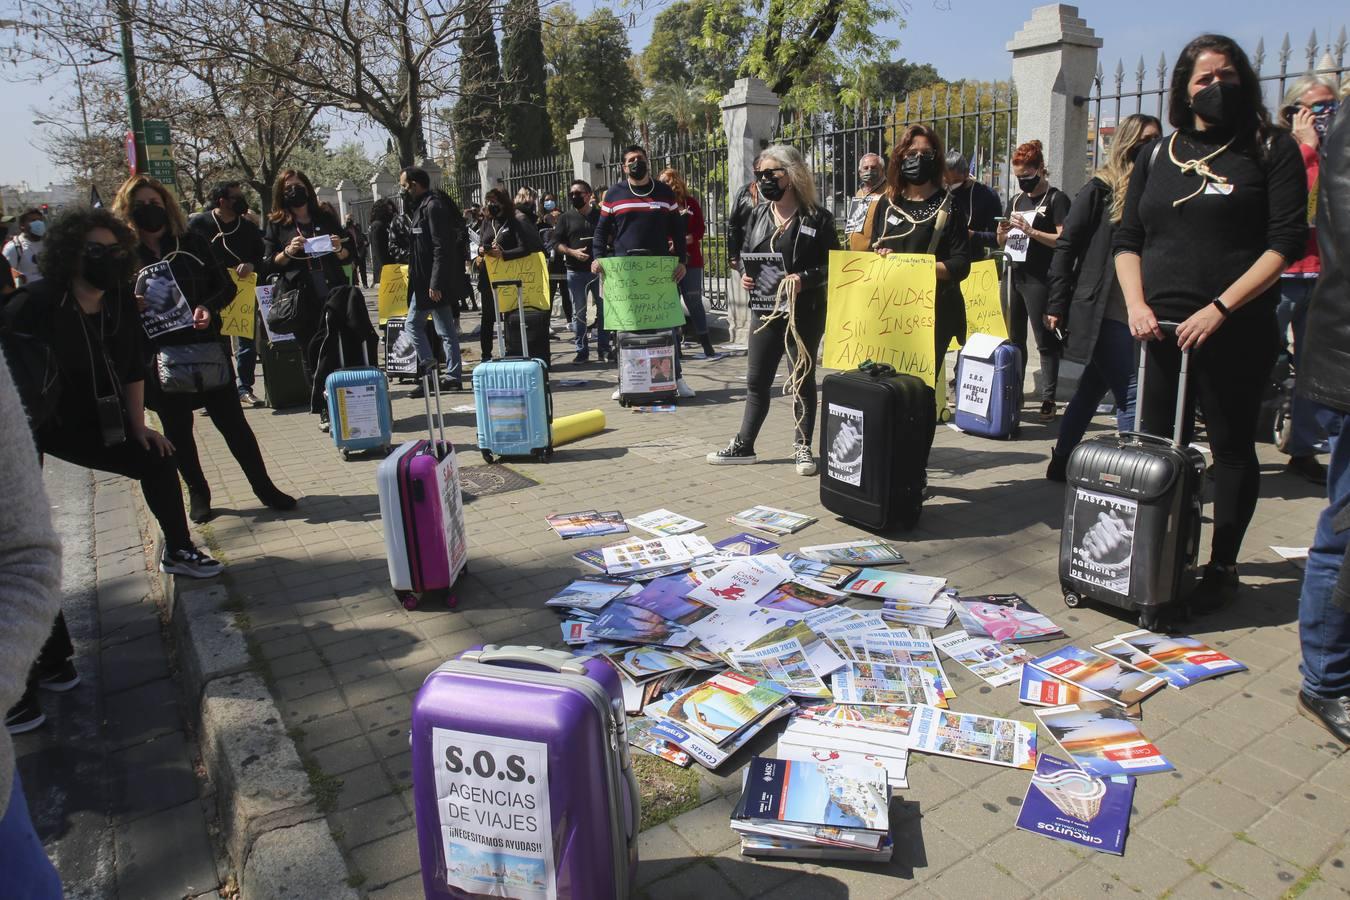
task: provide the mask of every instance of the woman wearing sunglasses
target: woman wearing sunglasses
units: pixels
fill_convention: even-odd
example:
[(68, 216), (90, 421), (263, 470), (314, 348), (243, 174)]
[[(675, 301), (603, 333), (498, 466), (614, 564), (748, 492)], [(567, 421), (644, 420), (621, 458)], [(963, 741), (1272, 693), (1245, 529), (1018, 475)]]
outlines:
[[(1334, 81), (1318, 76), (1309, 75), (1297, 80), (1287, 92), (1281, 114), (1281, 124), (1290, 129), (1298, 145), (1306, 174), (1309, 193), (1315, 196), (1318, 186), (1321, 144), (1338, 110)], [(1306, 255), (1287, 268), (1280, 280), (1280, 300), (1276, 310), (1284, 352), (1292, 356), (1293, 370), (1297, 373), (1307, 311), (1320, 273), (1320, 258), (1314, 225), (1315, 208), (1310, 204), (1308, 215), (1309, 232)], [(1314, 483), (1326, 484), (1326, 468), (1316, 459), (1316, 445), (1327, 436), (1315, 416), (1313, 407), (1294, 390), (1290, 402), (1289, 438), (1283, 449), (1290, 456), (1285, 469)], [(1288, 342), (1291, 325), (1293, 330), (1292, 348)]]
[(164, 545), (160, 571), (202, 579), (220, 574), (221, 564), (193, 545), (184, 509), (172, 442), (146, 425), (144, 411), (146, 369), (144, 363), (145, 337), (132, 289), (137, 267), (133, 254), (137, 243), (130, 229), (109, 210), (75, 209), (59, 216), (49, 230), (42, 265), (43, 280), (16, 293), (3, 310), (5, 323), (29, 350), (9, 359), (27, 406), (39, 450), (77, 465), (138, 480), (149, 508), (162, 530)]
[[(175, 458), (189, 492), (189, 516), (197, 524), (211, 519), (211, 491), (201, 467), (194, 436), (194, 410), (204, 408), (243, 471), (256, 497), (269, 508), (286, 511), (295, 507), (296, 499), (280, 491), (270, 478), (255, 437), (243, 413), (230, 360), (220, 336), (218, 313), (234, 299), (235, 287), (212, 258), (210, 247), (200, 236), (188, 230), (181, 208), (159, 181), (141, 174), (125, 181), (113, 202), (113, 210), (133, 227), (138, 239), (136, 255), (139, 267), (134, 291), (145, 331), (153, 348), (153, 367), (146, 389), (146, 404), (159, 415), (167, 437), (176, 449)], [(224, 379), (211, 380), (212, 372), (219, 376), (223, 367)]]

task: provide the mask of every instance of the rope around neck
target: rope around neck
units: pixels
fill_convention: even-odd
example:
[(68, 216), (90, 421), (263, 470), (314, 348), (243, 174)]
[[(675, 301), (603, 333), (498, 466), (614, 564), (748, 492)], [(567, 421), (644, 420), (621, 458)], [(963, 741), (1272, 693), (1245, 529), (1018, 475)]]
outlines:
[(1175, 147), (1177, 132), (1174, 132), (1169, 140), (1168, 147), (1170, 161), (1178, 167), (1184, 175), (1188, 174), (1200, 176), (1200, 183), (1196, 190), (1184, 198), (1173, 201), (1172, 206), (1176, 208), (1204, 192), (1210, 183), (1229, 184), (1228, 178), (1214, 173), (1207, 164), (1229, 149), (1233, 143), (1233, 139), (1204, 157), (1183, 162), (1178, 159), (1175, 153)]
[[(798, 331), (795, 309), (798, 296), (798, 281), (785, 276), (777, 285), (773, 309), (763, 317), (761, 325), (753, 333), (758, 334), (776, 320), (782, 318), (787, 320), (784, 339), (785, 350), (792, 364), (783, 387), (783, 396), (793, 396), (795, 434), (801, 434), (805, 411), (801, 398), (801, 392), (811, 374), (814, 361)], [(804, 435), (807, 442), (811, 440), (811, 435)]]

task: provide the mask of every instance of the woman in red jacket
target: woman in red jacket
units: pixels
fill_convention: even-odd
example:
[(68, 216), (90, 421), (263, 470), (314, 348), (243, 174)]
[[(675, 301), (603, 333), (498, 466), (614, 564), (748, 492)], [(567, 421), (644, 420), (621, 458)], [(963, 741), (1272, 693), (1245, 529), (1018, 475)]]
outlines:
[(676, 196), (681, 214), (687, 217), (685, 231), (687, 256), (686, 271), (678, 286), (687, 308), (687, 313), (708, 360), (721, 358), (710, 342), (707, 316), (702, 299), (703, 267), (701, 243), (706, 227), (702, 211), (697, 199), (690, 193), (687, 183), (676, 169), (667, 168), (659, 174), (659, 179), (670, 187)]

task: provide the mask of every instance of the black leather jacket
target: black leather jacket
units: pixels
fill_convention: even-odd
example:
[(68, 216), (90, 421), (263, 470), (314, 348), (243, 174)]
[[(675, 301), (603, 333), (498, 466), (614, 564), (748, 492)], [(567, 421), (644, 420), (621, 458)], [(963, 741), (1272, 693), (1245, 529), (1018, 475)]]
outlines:
[[(788, 226), (786, 232), (789, 250), (785, 254), (786, 273), (801, 275), (801, 297), (823, 303), (825, 299), (830, 251), (840, 249), (833, 215), (821, 207), (801, 210)], [(771, 202), (754, 207), (746, 224), (742, 252), (755, 252), (772, 234), (775, 228)]]
[(742, 186), (735, 195), (727, 224), (728, 259), (737, 260), (742, 255), (746, 227), (751, 213), (759, 203), (758, 194), (755, 183), (751, 181)]
[(1086, 363), (1092, 358), (1101, 324), (1115, 282), (1114, 261), (1111, 252), (1114, 227), (1110, 219), (1111, 190), (1106, 183), (1094, 177), (1082, 188), (1074, 199), (1055, 245), (1049, 272), (1050, 293), (1047, 312), (1064, 320), (1063, 329), (1067, 332), (1064, 355), (1075, 362)]
[[(468, 255), (467, 227), (462, 214), (451, 197), (439, 190), (432, 190), (423, 195), (411, 214), (408, 283), (421, 304), (438, 305), (448, 303), (457, 311), (458, 301), (469, 294), (469, 285), (465, 269)], [(432, 302), (426, 292), (433, 289), (440, 292), (440, 301)]]
[(1297, 385), (1299, 395), (1337, 410), (1350, 413), (1350, 115), (1344, 106), (1322, 145), (1316, 223), (1321, 262), (1321, 273), (1309, 309)]

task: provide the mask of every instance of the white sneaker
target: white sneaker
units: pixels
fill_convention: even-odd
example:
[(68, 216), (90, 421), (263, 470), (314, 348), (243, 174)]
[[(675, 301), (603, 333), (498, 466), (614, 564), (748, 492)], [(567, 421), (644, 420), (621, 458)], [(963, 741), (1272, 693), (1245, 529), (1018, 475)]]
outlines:
[(696, 392), (687, 384), (683, 378), (677, 378), (676, 383), (677, 396), (681, 398), (692, 398), (696, 396)]
[(621, 399), (621, 389), (617, 389), (611, 394), (611, 399), (617, 401)]
[(794, 444), (794, 461), (797, 474), (803, 476), (811, 476), (817, 474), (817, 466), (809, 446), (803, 443)]

